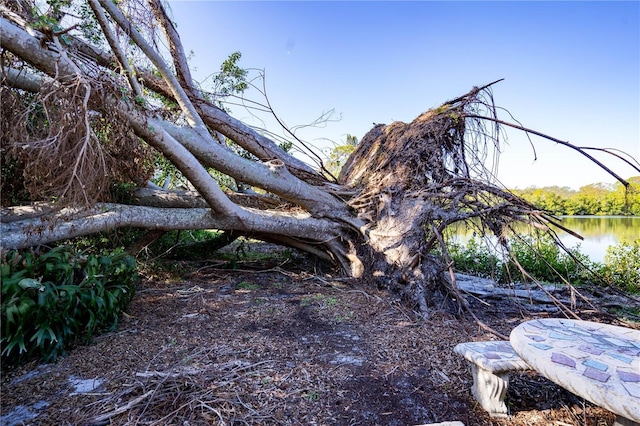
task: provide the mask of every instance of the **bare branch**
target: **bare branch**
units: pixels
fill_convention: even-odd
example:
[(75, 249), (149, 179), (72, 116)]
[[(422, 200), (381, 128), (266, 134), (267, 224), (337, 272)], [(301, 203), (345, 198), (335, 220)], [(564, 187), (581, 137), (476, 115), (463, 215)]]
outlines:
[(640, 173), (640, 162), (627, 153), (623, 151), (617, 149), (609, 148), (585, 147), (584, 146), (579, 149), (586, 150), (591, 150), (603, 152), (613, 156), (619, 159), (624, 162), (635, 170)]
[(185, 114), (190, 125), (200, 129), (203, 136), (206, 132), (204, 123), (198, 114), (195, 108), (189, 99), (186, 93), (161, 56), (144, 38), (127, 19), (113, 1), (109, 0), (98, 0), (100, 4), (114, 20), (132, 39), (151, 61), (158, 70), (168, 85), (172, 93), (174, 98), (178, 103)]
[(575, 150), (586, 157), (619, 181), (626, 187), (628, 188), (630, 184), (624, 179), (610, 169), (601, 162), (586, 152), (585, 153), (585, 148), (574, 145), (568, 142), (564, 141), (558, 139), (535, 130), (511, 123), (492, 117), (484, 116), (473, 114), (465, 114), (465, 118), (472, 118), (491, 121), (529, 133), (533, 134), (552, 141)]
[(320, 175), (305, 163), (282, 150), (276, 143), (255, 131), (255, 130), (216, 107), (205, 101), (200, 101), (196, 104), (199, 109), (206, 124), (218, 131), (263, 161), (267, 161), (276, 158), (284, 161), (294, 174), (298, 175), (301, 173), (309, 177), (313, 176), (320, 177)]
[[(54, 215), (41, 216), (35, 221), (29, 219), (0, 223), (0, 240), (4, 248), (22, 248), (34, 246), (123, 227), (131, 227), (163, 230), (192, 229), (244, 230), (248, 228), (257, 233), (280, 235), (304, 241), (310, 235), (329, 241), (336, 237), (336, 226), (332, 221), (315, 219), (305, 215), (296, 215), (274, 212), (252, 211), (253, 220), (246, 224), (245, 218), (211, 214), (211, 210), (207, 208), (162, 208), (139, 206), (128, 206), (116, 204), (100, 204), (91, 209), (66, 209)], [(3, 211), (3, 216), (10, 214)], [(57, 226), (49, 226), (52, 222)]]
[(134, 93), (135, 97), (142, 99), (143, 97), (143, 93), (128, 62), (124, 52), (110, 28), (106, 17), (97, 0), (88, 0), (90, 6), (93, 11), (112, 50), (121, 68), (124, 72)]
[(169, 44), (169, 49), (176, 71), (180, 85), (187, 88), (190, 93), (194, 95), (199, 95), (194, 92), (194, 87), (191, 74), (180, 38), (172, 22), (171, 22), (163, 5), (159, 0), (147, 0), (148, 3), (166, 38)]

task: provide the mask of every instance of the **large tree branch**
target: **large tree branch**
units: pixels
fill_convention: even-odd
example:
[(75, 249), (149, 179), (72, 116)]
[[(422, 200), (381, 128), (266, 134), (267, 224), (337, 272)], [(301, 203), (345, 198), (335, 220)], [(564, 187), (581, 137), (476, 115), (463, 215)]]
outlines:
[(123, 70), (136, 97), (142, 99), (143, 93), (131, 67), (123, 51), (109, 25), (107, 18), (97, 0), (88, 0), (89, 4), (97, 19), (102, 31), (106, 38), (122, 70)]
[[(329, 185), (321, 175), (307, 164), (285, 151), (276, 143), (214, 105), (200, 97), (195, 97), (194, 104), (205, 124), (212, 129), (221, 133), (263, 161), (278, 159), (282, 160), (294, 175), (303, 178), (311, 178), (319, 182), (323, 186)], [(84, 42), (80, 39), (74, 38), (71, 45), (84, 55), (91, 58), (99, 65), (109, 69), (115, 70), (116, 59), (112, 55)], [(176, 100), (167, 82), (161, 78), (144, 69), (136, 69), (135, 72), (140, 82), (148, 89), (169, 99)]]
[(197, 133), (193, 132), (190, 128), (180, 127), (162, 120), (154, 119), (149, 122), (155, 127), (161, 127), (182, 144), (204, 164), (242, 181), (264, 189), (304, 208), (316, 216), (321, 217), (347, 218), (352, 216), (345, 203), (318, 187), (310, 185), (292, 175), (277, 161), (261, 163), (242, 158), (218, 144), (209, 144), (201, 139)]
[(2, 32), (0, 39), (0, 47), (12, 52), (36, 68), (64, 83), (74, 81), (83, 74), (77, 67), (62, 51), (54, 51), (43, 48), (41, 41), (13, 23), (4, 17), (0, 17), (0, 27)]
[[(181, 128), (159, 119), (149, 119), (136, 110), (116, 99), (111, 108), (129, 109), (126, 116), (137, 135), (162, 152), (177, 166), (194, 185), (215, 211), (224, 214), (246, 216), (246, 213), (228, 199), (191, 152), (195, 152), (200, 159), (205, 159), (208, 164), (233, 177), (263, 188), (299, 205), (311, 212), (317, 217), (329, 217), (336, 218), (357, 228), (362, 226), (360, 222), (355, 223), (350, 211), (342, 201), (317, 187), (308, 184), (291, 175), (277, 162), (266, 165), (243, 159), (227, 150), (190, 128)], [(9, 49), (30, 62), (33, 55), (44, 56), (42, 63), (48, 65), (54, 60), (60, 59), (55, 53), (44, 49), (37, 43), (15, 43), (24, 49)], [(34, 38), (24, 32), (20, 36), (27, 41)], [(59, 63), (64, 67), (70, 60), (66, 58)], [(52, 71), (51, 67), (42, 66), (47, 71)], [(9, 23), (10, 27), (18, 28)]]
[[(217, 213), (240, 217), (246, 214), (229, 199), (219, 186), (211, 177), (207, 171), (192, 153), (161, 127), (161, 121), (147, 118), (135, 110), (131, 110), (128, 115), (129, 123), (137, 135), (159, 151), (177, 167), (194, 186), (207, 202)], [(123, 107), (121, 104), (114, 107)]]
[(3, 67), (0, 71), (2, 74), (2, 83), (14, 88), (34, 93), (36, 93), (40, 91), (43, 84), (50, 84), (55, 81), (51, 78), (29, 72), (25, 70), (20, 70), (8, 67)]
[(147, 0), (148, 3), (165, 36), (169, 44), (169, 49), (177, 75), (178, 80), (182, 86), (186, 88), (188, 92), (199, 96), (199, 93), (194, 93), (194, 89), (193, 82), (185, 53), (178, 33), (170, 20), (162, 3), (158, 0)]
[[(220, 213), (232, 215), (244, 215), (240, 208), (230, 201), (204, 168), (191, 153), (160, 127), (152, 129), (143, 115), (120, 100), (113, 99), (111, 107), (123, 110), (128, 110), (127, 118), (136, 133), (150, 144), (166, 155), (183, 173), (190, 180), (213, 209)], [(45, 72), (66, 82), (71, 77), (84, 79), (78, 67), (64, 54), (44, 49), (37, 39), (5, 19), (0, 17), (3, 30), (3, 36), (0, 40), (2, 46)], [(59, 70), (65, 70), (64, 74), (60, 75)]]
[(201, 133), (207, 133), (205, 127), (204, 123), (198, 114), (186, 93), (162, 57), (145, 39), (129, 20), (124, 15), (112, 0), (98, 0), (100, 4), (119, 26), (122, 30), (126, 32), (158, 70), (168, 85), (174, 98), (184, 113), (190, 125), (201, 130)]
[[(244, 231), (251, 230), (256, 233), (282, 235), (292, 239), (330, 241), (340, 234), (333, 221), (315, 219), (306, 214), (296, 215), (273, 212), (255, 211), (243, 218), (215, 215), (207, 208), (190, 208), (186, 209), (162, 208), (113, 204), (101, 204), (91, 209), (66, 209), (53, 215), (41, 216), (35, 219), (28, 219), (0, 223), (0, 239), (2, 247), (8, 249), (19, 249), (58, 241), (123, 227), (130, 227), (163, 230), (198, 229), (239, 230)], [(10, 214), (3, 210), (3, 218)]]

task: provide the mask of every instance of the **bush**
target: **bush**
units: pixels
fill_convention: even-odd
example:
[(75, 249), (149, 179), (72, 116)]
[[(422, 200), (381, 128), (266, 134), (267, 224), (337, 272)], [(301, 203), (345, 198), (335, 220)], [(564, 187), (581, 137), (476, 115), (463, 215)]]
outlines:
[(450, 244), (448, 248), (452, 260), (453, 260), (455, 269), (461, 272), (472, 273), (481, 277), (499, 280), (501, 273), (502, 260), (494, 253), (492, 253), (486, 245), (480, 243), (476, 238), (472, 238), (468, 242), (466, 246), (458, 243)]
[(613, 286), (632, 293), (640, 293), (640, 238), (632, 242), (622, 241), (616, 246), (609, 246), (605, 255), (604, 265), (601, 265), (598, 271), (607, 285)]
[[(561, 277), (572, 284), (588, 284), (597, 285), (599, 275), (605, 284), (632, 293), (640, 293), (640, 238), (631, 243), (623, 241), (616, 246), (610, 246), (607, 250), (604, 264), (593, 262), (576, 247), (570, 249), (571, 256), (563, 251), (549, 236), (520, 236), (510, 242), (511, 254), (528, 273), (537, 280), (549, 282), (562, 282)], [(507, 262), (494, 251), (481, 244), (474, 238), (469, 241), (466, 246), (459, 244), (449, 244), (448, 248), (457, 271), (494, 279), (499, 282), (508, 282), (525, 279), (512, 261)], [(595, 270), (596, 276), (590, 272)]]
[[(570, 249), (571, 256), (558, 247), (550, 236), (531, 236), (525, 235), (512, 239), (509, 244), (511, 255), (523, 268), (530, 276), (537, 280), (549, 282), (561, 282), (561, 276), (573, 284), (582, 283), (587, 279), (588, 270), (584, 266), (592, 266), (591, 262), (586, 255), (580, 253), (578, 248)], [(477, 239), (473, 238), (465, 246), (458, 244), (450, 244), (448, 248), (457, 271), (494, 279), (498, 282), (510, 282), (516, 280), (528, 280), (522, 274), (514, 262), (503, 257), (501, 253), (485, 244), (481, 244)]]
[(45, 361), (53, 361), (76, 343), (88, 343), (96, 332), (116, 329), (120, 312), (127, 307), (134, 295), (137, 278), (135, 259), (119, 250), (100, 255), (93, 254), (85, 255), (77, 253), (69, 247), (61, 246), (40, 255), (29, 252), (8, 251), (2, 253), (0, 267), (2, 281), (1, 288), (2, 325), (0, 342), (2, 361), (11, 363), (21, 360), (39, 356)]
[[(538, 236), (525, 235), (512, 240), (510, 247), (512, 255), (529, 275), (538, 281), (555, 282), (561, 281), (561, 277), (573, 284), (583, 283), (587, 277), (585, 266), (589, 266), (591, 262), (587, 256), (579, 252), (578, 248), (570, 249), (571, 256), (560, 248), (551, 237), (546, 235)], [(512, 270), (519, 271), (516, 265), (506, 265)], [(505, 270), (502, 275), (506, 276), (507, 272)]]

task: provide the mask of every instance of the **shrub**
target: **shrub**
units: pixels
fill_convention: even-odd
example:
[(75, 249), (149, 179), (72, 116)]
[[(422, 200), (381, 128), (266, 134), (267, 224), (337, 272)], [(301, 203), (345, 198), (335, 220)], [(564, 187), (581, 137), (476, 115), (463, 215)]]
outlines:
[(61, 246), (40, 255), (30, 252), (7, 251), (2, 253), (0, 266), (2, 303), (2, 322), (0, 343), (2, 360), (11, 363), (24, 359), (40, 356), (46, 361), (53, 361), (76, 343), (88, 343), (96, 332), (115, 329), (118, 323), (119, 313), (128, 306), (134, 295), (137, 278), (135, 259), (119, 250), (104, 254), (79, 254), (69, 247)]
[[(616, 246), (610, 246), (607, 250), (604, 264), (593, 262), (584, 254), (579, 251), (579, 245), (570, 249), (571, 256), (566, 253), (548, 236), (520, 236), (510, 241), (511, 254), (530, 275), (537, 280), (551, 282), (562, 282), (561, 277), (572, 284), (586, 284), (597, 285), (599, 275), (605, 284), (632, 293), (640, 293), (640, 238), (630, 242), (622, 241)], [(523, 279), (518, 269), (511, 260), (506, 262), (494, 251), (481, 244), (474, 238), (469, 241), (466, 246), (459, 244), (449, 244), (448, 248), (457, 271), (494, 279), (499, 282), (507, 282)], [(596, 276), (590, 272), (595, 270)]]
[[(511, 254), (529, 275), (538, 281), (557, 282), (561, 281), (560, 276), (574, 284), (581, 283), (587, 279), (588, 270), (584, 266), (593, 266), (587, 256), (579, 252), (579, 248), (570, 249), (571, 256), (566, 253), (548, 236), (534, 236), (524, 235), (510, 240), (509, 244)], [(516, 280), (525, 280), (514, 262), (504, 258), (501, 253), (486, 244), (482, 244), (473, 237), (466, 245), (452, 244), (448, 246), (456, 270), (488, 278), (492, 278), (499, 282), (510, 282)]]
[(461, 272), (472, 273), (479, 276), (487, 278), (492, 278), (498, 280), (500, 277), (502, 263), (500, 258), (496, 253), (492, 253), (488, 247), (480, 242), (475, 238), (471, 238), (466, 245), (467, 246), (458, 243), (450, 244), (448, 248), (451, 258), (455, 264), (455, 269)]
[(607, 285), (613, 286), (632, 293), (640, 293), (640, 238), (632, 242), (622, 241), (616, 246), (609, 246), (605, 255), (604, 265), (601, 265), (598, 271)]
[[(578, 248), (570, 249), (571, 256), (560, 248), (550, 236), (546, 235), (538, 236), (524, 235), (512, 240), (510, 246), (511, 254), (531, 277), (539, 281), (554, 282), (561, 281), (561, 277), (574, 284), (585, 282), (587, 271), (585, 267), (592, 264), (587, 256), (579, 252)], [(506, 266), (513, 270), (519, 271), (514, 265), (507, 262)], [(505, 270), (503, 276), (507, 275)]]

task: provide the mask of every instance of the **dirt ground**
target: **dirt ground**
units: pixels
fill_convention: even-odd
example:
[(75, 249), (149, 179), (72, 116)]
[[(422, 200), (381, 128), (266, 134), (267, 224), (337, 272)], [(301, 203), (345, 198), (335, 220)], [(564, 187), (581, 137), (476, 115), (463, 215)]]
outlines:
[[(435, 311), (428, 320), (418, 320), (409, 310), (386, 293), (363, 288), (315, 270), (313, 264), (295, 258), (238, 262), (232, 271), (225, 262), (199, 262), (183, 280), (142, 280), (135, 298), (116, 331), (97, 337), (92, 345), (77, 348), (54, 364), (31, 363), (2, 372), (2, 424), (66, 425), (415, 425), (458, 420), (467, 425), (581, 425), (596, 426), (613, 425), (614, 415), (592, 405), (529, 371), (512, 375), (507, 398), (511, 416), (505, 420), (491, 419), (477, 404), (470, 392), (472, 379), (467, 362), (452, 350), (459, 342), (497, 338), (479, 327), (470, 316), (457, 317), (447, 311)], [(511, 299), (486, 303), (469, 298), (479, 318), (505, 335), (523, 320), (553, 314), (531, 314)]]

